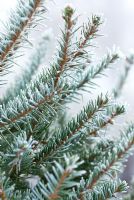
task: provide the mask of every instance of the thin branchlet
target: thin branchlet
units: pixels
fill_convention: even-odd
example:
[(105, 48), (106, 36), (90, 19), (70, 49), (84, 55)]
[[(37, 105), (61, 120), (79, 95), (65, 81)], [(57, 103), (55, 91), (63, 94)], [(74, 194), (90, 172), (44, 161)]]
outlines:
[(74, 23), (74, 21), (72, 19), (73, 13), (74, 15), (74, 10), (69, 6), (67, 6), (64, 10), (63, 14), (63, 18), (65, 22), (65, 26), (64, 41), (62, 52), (62, 55), (59, 61), (58, 62), (59, 68), (54, 81), (54, 87), (56, 88), (61, 75), (67, 62), (69, 61), (68, 52), (69, 54), (68, 49), (70, 45), (70, 41), (72, 34), (72, 30)]
[(1, 200), (7, 200), (5, 192), (0, 188), (0, 196)]
[(134, 64), (134, 55), (132, 52), (130, 55), (126, 57), (125, 62), (124, 72), (120, 74), (122, 75), (119, 76), (118, 84), (117, 85), (113, 90), (114, 97), (117, 98), (120, 96), (126, 81), (128, 76), (129, 76), (130, 71)]
[(15, 82), (17, 82), (17, 85), (13, 86), (12, 84), (7, 90), (6, 93), (2, 99), (1, 102), (1, 104), (7, 104), (9, 100), (13, 99), (17, 96), (19, 95), (21, 90), (25, 90), (26, 89), (26, 85), (30, 84), (31, 80), (32, 82), (33, 77), (37, 72), (41, 65), (45, 60), (46, 54), (47, 54), (48, 44), (50, 44), (50, 40), (52, 39), (52, 32), (49, 30), (48, 30), (43, 33), (41, 38), (37, 44), (35, 49), (35, 46), (34, 48), (26, 63), (23, 65), (28, 66), (23, 70), (25, 71), (22, 71), (20, 76), (18, 77), (17, 75)]
[(59, 199), (60, 197), (59, 192), (66, 179), (71, 173), (71, 171), (67, 170), (66, 169), (60, 178), (60, 180), (58, 182), (57, 186), (52, 194), (49, 195), (48, 199), (53, 200)]
[(108, 200), (110, 198), (115, 197), (116, 199), (116, 195), (117, 193), (126, 192), (128, 188), (128, 187), (127, 183), (125, 181), (121, 181), (120, 179), (118, 180), (113, 180), (107, 181), (101, 184), (96, 186), (93, 190), (89, 191), (86, 191), (83, 195), (79, 197), (79, 200), (91, 199), (92, 200), (96, 199), (101, 200), (105, 200), (103, 199)]
[(83, 110), (79, 115), (78, 114), (76, 121), (75, 119), (70, 122), (63, 132), (59, 132), (56, 134), (55, 132), (55, 136), (50, 139), (47, 144), (42, 151), (38, 154), (36, 159), (34, 160), (38, 163), (42, 162), (42, 158), (44, 160), (51, 158), (51, 156), (55, 154), (59, 149), (60, 148), (64, 147), (65, 143), (67, 143), (68, 140), (73, 137), (83, 129), (81, 128), (84, 128), (86, 123), (88, 123), (95, 113), (98, 112), (103, 109), (107, 106), (109, 102), (109, 97), (108, 99), (107, 94), (104, 98), (101, 94), (94, 103), (92, 100)]
[[(34, 0), (36, 1), (31, 0), (27, 2), (23, 1), (25, 0), (20, 0), (18, 3), (18, 5), (16, 13), (11, 15), (9, 30), (9, 35), (4, 35), (1, 40), (0, 59), (0, 73), (4, 70), (4, 66), (6, 69), (6, 63), (10, 64), (9, 63), (9, 62), (14, 53), (18, 48), (21, 41), (22, 39), (23, 41), (23, 36), (25, 35), (27, 28), (29, 28), (32, 23), (33, 19), (33, 18), (36, 14), (39, 8), (42, 4), (42, 0)], [(22, 7), (22, 8), (20, 7), (21, 5)], [(21, 11), (19, 10), (22, 9)]]
[[(64, 39), (66, 41), (64, 41), (62, 57), (58, 62), (59, 62), (58, 65), (60, 69), (57, 71), (55, 79), (53, 85), (54, 83), (54, 87), (57, 91), (57, 92), (58, 95), (62, 95), (62, 91), (63, 92), (61, 88), (59, 90), (55, 88), (58, 83), (58, 81), (62, 72), (64, 69), (65, 64), (67, 63), (69, 58), (67, 58), (68, 56), (68, 51), (71, 34), (71, 30), (74, 24), (74, 22), (72, 19), (73, 13), (74, 15), (74, 10), (70, 7), (69, 6), (65, 8), (64, 12), (63, 17), (66, 23), (66, 29)], [(47, 103), (51, 102), (54, 96), (55, 96), (55, 92), (53, 90), (52, 93), (47, 96), (45, 96), (38, 101), (38, 103), (36, 100), (36, 105), (32, 106), (29, 103), (29, 108), (25, 109), (20, 112), (16, 113), (16, 116), (12, 117), (7, 121), (9, 122), (0, 122), (0, 127), (4, 127), (8, 125), (8, 124), (12, 124), (16, 122), (22, 118), (24, 118), (28, 116), (32, 111), (36, 110), (42, 105), (45, 103)], [(65, 97), (67, 97), (72, 92), (72, 88), (69, 89), (64, 96)], [(95, 24), (91, 26), (91, 27), (96, 25), (95, 21), (95, 19), (94, 22)], [(78, 85), (77, 90), (79, 87)], [(99, 73), (98, 71), (97, 75)], [(99, 26), (99, 21), (98, 24)], [(88, 38), (87, 39), (88, 41)], [(111, 61), (110, 62), (111, 64)]]
[[(92, 189), (100, 179), (103, 175), (107, 174), (107, 173), (111, 168), (113, 166), (121, 159), (123, 158), (132, 147), (134, 144), (134, 138), (132, 138), (130, 142), (129, 140), (128, 143), (125, 148), (121, 151), (121, 149), (118, 153), (117, 151), (117, 154), (113, 160), (110, 161), (112, 162), (109, 162), (108, 166), (102, 169), (98, 175), (93, 178), (90, 184), (85, 187), (88, 189)], [(118, 145), (118, 142), (117, 143)]]
[(107, 112), (106, 113), (106, 117), (104, 117), (104, 113), (102, 119), (100, 115), (98, 119), (97, 117), (97, 121), (96, 119), (92, 121), (93, 125), (94, 128), (90, 128), (92, 129), (88, 131), (89, 136), (97, 136), (98, 132), (105, 128), (109, 125), (113, 125), (114, 123), (114, 119), (118, 116), (124, 113), (125, 113), (125, 108), (124, 106), (114, 105), (114, 107), (111, 111), (109, 108)]
[(82, 35), (79, 42), (78, 43), (78, 48), (77, 52), (74, 53), (73, 59), (74, 59), (82, 55), (84, 52), (82, 54), (82, 50), (89, 45), (90, 41), (97, 36), (97, 33), (99, 28), (102, 23), (100, 16), (94, 15), (93, 14), (91, 22), (89, 19), (89, 22), (87, 24), (83, 24), (82, 33)]

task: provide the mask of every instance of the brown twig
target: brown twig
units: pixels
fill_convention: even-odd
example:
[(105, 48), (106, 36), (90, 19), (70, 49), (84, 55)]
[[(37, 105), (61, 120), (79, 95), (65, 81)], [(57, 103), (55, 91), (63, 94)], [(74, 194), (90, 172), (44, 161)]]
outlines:
[(51, 95), (47, 96), (40, 100), (41, 101), (36, 102), (36, 105), (32, 106), (33, 107), (28, 109), (26, 110), (25, 110), (20, 113), (15, 117), (10, 119), (11, 120), (7, 123), (0, 122), (0, 127), (5, 127), (5, 126), (15, 122), (21, 118), (23, 118), (34, 110), (36, 109), (40, 106), (46, 102), (49, 102), (52, 98), (53, 96), (53, 92)]
[(32, 9), (29, 15), (28, 14), (28, 19), (25, 20), (25, 23), (24, 21), (21, 25), (20, 23), (20, 27), (18, 30), (18, 27), (16, 31), (12, 36), (12, 38), (11, 38), (9, 43), (6, 46), (3, 52), (1, 52), (0, 57), (0, 71), (2, 71), (3, 64), (1, 63), (5, 61), (7, 57), (10, 53), (13, 48), (14, 50), (15, 45), (19, 43), (18, 42), (21, 37), (22, 32), (24, 32), (26, 28), (29, 24), (32, 19), (32, 18), (36, 11), (39, 6), (40, 6), (41, 0), (35, 0), (35, 5), (34, 3), (33, 11)]
[(60, 198), (59, 194), (60, 188), (61, 190), (62, 185), (67, 177), (69, 176), (71, 172), (69, 170), (65, 170), (61, 177), (55, 190), (51, 195), (49, 195), (48, 199), (53, 200), (59, 199)]
[[(79, 126), (73, 131), (66, 135), (66, 137), (61, 141), (60, 142), (57, 148), (56, 146), (55, 149), (57, 149), (61, 146), (70, 138), (74, 135), (84, 127), (85, 123), (87, 123), (97, 111), (95, 109), (94, 112), (90, 113), (92, 114), (87, 115), (87, 119), (86, 120), (81, 122), (81, 124), (79, 124)], [(108, 103), (106, 102), (102, 102), (100, 106), (98, 107), (98, 111), (102, 108)], [(51, 155), (53, 154), (53, 151), (50, 152), (45, 155), (45, 159), (46, 159)], [(36, 161), (39, 165), (40, 161), (38, 156), (36, 160), (35, 158), (35, 163)]]
[[(123, 150), (125, 151), (120, 152), (117, 156), (117, 158), (112, 161), (111, 162), (104, 170), (103, 168), (101, 172), (100, 170), (100, 172), (97, 176), (93, 178), (92, 182), (88, 185), (86, 186), (86, 190), (92, 190), (93, 188), (102, 176), (107, 173), (114, 164), (121, 158), (122, 158), (122, 157), (131, 147), (134, 143), (133, 139), (129, 144), (128, 142), (128, 146)], [(80, 194), (80, 199), (78, 200), (84, 200), (84, 196), (82, 195), (84, 195), (84, 191), (83, 190)]]
[(65, 12), (63, 17), (65, 21), (66, 25), (64, 26), (66, 26), (65, 39), (64, 45), (63, 54), (61, 61), (59, 62), (59, 66), (60, 66), (59, 70), (55, 78), (54, 85), (55, 89), (56, 88), (60, 77), (64, 69), (65, 64), (69, 61), (68, 54), (68, 48), (71, 34), (71, 30), (74, 23), (72, 19), (73, 11), (73, 9), (69, 6), (68, 5), (65, 9)]
[(1, 200), (7, 200), (6, 195), (2, 188), (0, 188), (0, 196)]
[(89, 135), (91, 135), (96, 136), (98, 131), (101, 129), (105, 128), (108, 124), (113, 124), (113, 119), (118, 115), (115, 111), (115, 113), (112, 113), (112, 114), (108, 120), (104, 122), (101, 126), (90, 132), (89, 131)]

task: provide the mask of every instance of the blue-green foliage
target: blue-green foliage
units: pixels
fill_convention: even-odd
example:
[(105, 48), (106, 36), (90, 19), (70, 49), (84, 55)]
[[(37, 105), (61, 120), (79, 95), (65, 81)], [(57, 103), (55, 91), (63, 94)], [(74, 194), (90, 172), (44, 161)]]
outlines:
[[(73, 102), (80, 103), (80, 96), (84, 90), (92, 93), (92, 88), (97, 88), (94, 79), (100, 77), (105, 74), (105, 70), (112, 66), (120, 56), (117, 50), (110, 51), (97, 63), (92, 61), (92, 57), (91, 50), (93, 45), (93, 41), (99, 34), (99, 28), (102, 23), (100, 16), (94, 15), (83, 26), (77, 27), (77, 22), (79, 18), (75, 16), (74, 10), (71, 6), (67, 6), (64, 10), (62, 16), (65, 25), (58, 43), (58, 49), (54, 59), (47, 70), (43, 65), (46, 52), (48, 45), (48, 35), (43, 37), (29, 59), (29, 63), (18, 81), (18, 85), (10, 88), (10, 92), (7, 92), (1, 101), (0, 110), (0, 170), (1, 174), (0, 183), (0, 199), (25, 200), (103, 200), (115, 197), (128, 189), (127, 183), (119, 179), (119, 171), (123, 170), (123, 164), (134, 148), (134, 125), (132, 123), (123, 131), (114, 138), (110, 134), (108, 127), (114, 124), (114, 119), (126, 111), (125, 106), (114, 99), (119, 96), (129, 70), (133, 63), (133, 55), (126, 57), (127, 67), (124, 74), (119, 81), (119, 85), (114, 91), (114, 96), (109, 92), (106, 94), (100, 94), (94, 97), (90, 93), (90, 99), (87, 105), (83, 106), (81, 111), (75, 116), (66, 121), (62, 120), (63, 124), (57, 128), (56, 123), (58, 120), (60, 113), (68, 111), (68, 105)], [(13, 62), (15, 57), (15, 53), (28, 39), (28, 28), (37, 23), (45, 9), (44, 10), (43, 0), (19, 0), (16, 11), (11, 16), (9, 20), (9, 27), (6, 33), (1, 37), (0, 46), (0, 75), (7, 71)], [(44, 67), (42, 72), (33, 78), (41, 64)]]

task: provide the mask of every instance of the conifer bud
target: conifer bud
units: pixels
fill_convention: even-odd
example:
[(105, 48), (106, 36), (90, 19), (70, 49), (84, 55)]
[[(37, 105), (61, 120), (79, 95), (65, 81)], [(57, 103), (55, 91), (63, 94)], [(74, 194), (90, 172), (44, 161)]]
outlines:
[(101, 23), (101, 17), (96, 15), (95, 14), (92, 18), (93, 23), (95, 26), (99, 26)]
[(66, 21), (71, 18), (74, 13), (74, 9), (69, 5), (67, 5), (64, 10), (63, 13), (63, 17)]

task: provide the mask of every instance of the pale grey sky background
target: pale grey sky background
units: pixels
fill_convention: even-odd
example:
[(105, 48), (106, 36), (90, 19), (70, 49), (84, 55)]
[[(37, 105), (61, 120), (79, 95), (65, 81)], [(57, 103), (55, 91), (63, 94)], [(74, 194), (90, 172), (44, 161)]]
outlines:
[[(81, 15), (79, 19), (79, 24), (86, 20), (86, 18), (92, 14), (103, 14), (103, 18), (105, 19), (105, 24), (102, 28), (101, 33), (105, 35), (97, 40), (99, 48), (97, 48), (97, 57), (102, 55), (106, 52), (107, 48), (112, 48), (113, 45), (119, 46), (123, 53), (128, 54), (129, 50), (134, 48), (134, 0), (93, 0), (55, 0), (51, 1), (47, 0), (48, 13), (45, 14), (48, 18), (45, 22), (48, 28), (52, 27), (54, 34), (57, 39), (60, 33), (60, 28), (59, 28), (62, 24), (61, 11), (66, 4), (71, 3), (76, 10)], [(126, 102), (129, 106), (128, 107), (128, 113), (125, 117), (126, 120), (134, 120), (134, 66), (128, 78), (125, 86), (122, 93), (122, 100)], [(3, 24), (8, 20), (10, 9), (15, 7), (17, 0), (0, 0), (0, 31), (3, 31)], [(116, 67), (110, 73), (110, 78), (103, 81), (97, 82), (102, 84), (102, 91), (106, 91), (114, 87), (116, 78), (115, 79), (116, 74), (119, 74), (121, 70), (122, 64), (118, 63)], [(36, 40), (41, 35), (36, 32), (33, 35), (33, 39)], [(9, 81), (14, 80), (14, 73), (13, 73), (8, 77)], [(21, 70), (18, 66), (14, 68), (17, 69), (17, 73)], [(53, 43), (52, 48), (55, 49), (55, 43)], [(47, 28), (42, 28), (42, 31), (46, 29)], [(2, 91), (0, 88), (0, 94)], [(75, 107), (76, 111), (78, 109)], [(122, 125), (124, 123), (124, 119)], [(132, 171), (132, 169), (129, 170)]]

